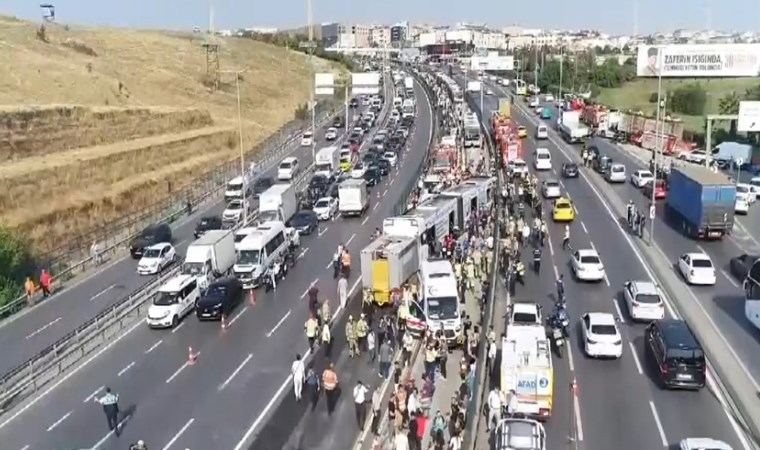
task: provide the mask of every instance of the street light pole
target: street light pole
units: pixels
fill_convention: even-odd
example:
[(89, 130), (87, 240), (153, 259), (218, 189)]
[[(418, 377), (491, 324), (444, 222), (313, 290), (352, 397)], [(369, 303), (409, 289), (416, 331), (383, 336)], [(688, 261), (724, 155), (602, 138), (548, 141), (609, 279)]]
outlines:
[(559, 79), (559, 91), (557, 101), (561, 101), (562, 97), (562, 88), (563, 76), (564, 54), (564, 48), (562, 45), (560, 48), (560, 58)]
[[(655, 134), (655, 148), (653, 152), (653, 182), (650, 207), (648, 212), (650, 224), (650, 245), (654, 244), (654, 226), (656, 209), (655, 204), (656, 198), (655, 198), (657, 178), (658, 152), (662, 157), (662, 140), (660, 131), (661, 111), (662, 105), (661, 101), (662, 79), (662, 48), (659, 48), (657, 66), (658, 78), (657, 101), (656, 115)], [(665, 131), (663, 126), (662, 131)]]
[(239, 146), (240, 168), (240, 174), (242, 183), (243, 203), (243, 225), (245, 226), (247, 222), (248, 208), (246, 192), (247, 180), (245, 166), (245, 157), (243, 145), (243, 133), (242, 114), (240, 88), (240, 83), (239, 83), (241, 75), (247, 71), (247, 69), (241, 70), (231, 70), (219, 71), (222, 73), (227, 73), (234, 74), (236, 82), (237, 112), (238, 118)]
[(315, 74), (313, 58), (314, 50), (314, 39), (312, 13), (312, 0), (307, 0), (308, 27), (309, 51), (309, 58), (310, 74), (312, 85), (310, 92), (311, 125), (312, 137), (312, 143), (311, 147), (312, 153), (312, 160), (315, 161), (316, 148), (315, 105), (315, 92), (316, 88), (315, 81)]
[(344, 131), (346, 135), (348, 134), (349, 118), (348, 120), (349, 112), (349, 100), (348, 96), (349, 91), (348, 84), (346, 84), (345, 88), (344, 86), (345, 91), (344, 98), (345, 116), (344, 125), (345, 130)]
[(484, 84), (481, 80), (480, 89), (480, 105), (481, 117), (484, 117), (483, 107), (484, 101), (484, 91), (483, 84)]

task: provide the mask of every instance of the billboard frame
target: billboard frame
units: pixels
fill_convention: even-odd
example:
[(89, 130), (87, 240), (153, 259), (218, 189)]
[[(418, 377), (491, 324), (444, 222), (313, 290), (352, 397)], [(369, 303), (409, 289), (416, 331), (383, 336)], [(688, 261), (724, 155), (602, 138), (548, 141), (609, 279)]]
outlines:
[(636, 62), (636, 72), (638, 77), (689, 78), (717, 78), (724, 77), (729, 78), (756, 77), (760, 76), (760, 44), (664, 44), (662, 45), (639, 45), (637, 49)]

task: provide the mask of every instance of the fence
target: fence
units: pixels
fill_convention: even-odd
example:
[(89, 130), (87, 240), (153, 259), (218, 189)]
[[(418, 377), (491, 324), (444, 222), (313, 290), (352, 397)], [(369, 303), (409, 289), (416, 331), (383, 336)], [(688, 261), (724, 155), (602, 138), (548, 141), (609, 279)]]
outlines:
[[(54, 277), (54, 282), (59, 285), (90, 267), (94, 262), (89, 252), (92, 243), (97, 241), (103, 250), (103, 256), (113, 256), (138, 233), (151, 223), (164, 222), (172, 223), (185, 214), (188, 202), (196, 209), (210, 199), (215, 198), (223, 189), (227, 181), (240, 171), (240, 162), (233, 160), (218, 165), (171, 198), (154, 204), (140, 212), (109, 223), (85, 235), (77, 236), (56, 251), (40, 258), (39, 266), (46, 268)], [(302, 134), (302, 127), (310, 125), (305, 121), (296, 120), (289, 123), (247, 153), (245, 158), (264, 157), (260, 162), (261, 166), (268, 167), (277, 162), (280, 158)], [(0, 306), (0, 320), (16, 313), (27, 306), (26, 296), (21, 292), (18, 297), (4, 305)], [(343, 111), (342, 107), (333, 108), (329, 102), (318, 105), (318, 128)]]

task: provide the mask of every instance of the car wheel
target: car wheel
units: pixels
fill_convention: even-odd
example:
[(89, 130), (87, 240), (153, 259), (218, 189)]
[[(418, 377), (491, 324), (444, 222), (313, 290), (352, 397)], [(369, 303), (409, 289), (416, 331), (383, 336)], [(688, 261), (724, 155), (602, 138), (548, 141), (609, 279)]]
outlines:
[(171, 328), (175, 328), (178, 324), (179, 319), (177, 315), (175, 315), (172, 319)]

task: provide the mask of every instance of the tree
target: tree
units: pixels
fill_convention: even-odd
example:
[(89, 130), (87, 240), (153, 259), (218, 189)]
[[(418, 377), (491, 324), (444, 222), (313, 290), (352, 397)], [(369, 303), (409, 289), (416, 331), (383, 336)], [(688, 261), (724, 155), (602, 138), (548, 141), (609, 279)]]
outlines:
[[(734, 115), (739, 113), (739, 104), (741, 99), (736, 92), (731, 92), (719, 100), (719, 113), (722, 115)], [(737, 132), (737, 120), (730, 120), (729, 136), (736, 136)]]
[(25, 277), (32, 275), (34, 271), (33, 264), (28, 244), (23, 237), (10, 228), (4, 226), (0, 226), (0, 307), (11, 300), (22, 291)]
[(672, 111), (686, 115), (699, 116), (704, 115), (707, 98), (706, 92), (699, 83), (691, 83), (677, 88), (671, 92), (668, 93), (669, 107)]

